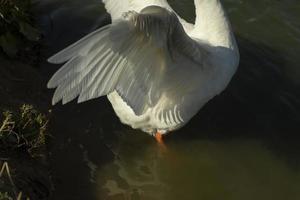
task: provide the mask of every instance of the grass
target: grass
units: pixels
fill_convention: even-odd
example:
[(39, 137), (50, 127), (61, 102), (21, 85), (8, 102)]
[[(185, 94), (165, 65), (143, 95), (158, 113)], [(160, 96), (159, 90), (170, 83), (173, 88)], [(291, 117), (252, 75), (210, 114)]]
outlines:
[[(6, 176), (7, 176), (10, 183), (10, 192), (1, 192), (0, 190), (0, 200), (14, 200), (14, 199), (11, 195), (13, 192), (16, 197), (15, 199), (17, 200), (21, 200), (23, 196), (23, 193), (21, 192), (16, 193), (17, 189), (11, 175), (9, 166), (7, 162), (4, 162), (2, 165), (0, 172), (0, 181), (2, 180), (6, 172)], [(27, 196), (26, 200), (30, 200), (29, 196), (28, 198)]]
[(3, 120), (0, 126), (0, 151), (8, 151), (19, 150), (21, 149), (26, 151), (31, 157), (43, 156), (42, 150), (45, 146), (46, 136), (46, 129), (48, 122), (46, 115), (43, 114), (34, 109), (32, 105), (22, 105), (17, 112), (7, 111), (3, 111), (2, 116)]
[[(10, 169), (7, 162), (3, 162), (5, 163), (2, 163), (2, 167), (0, 164), (0, 179), (3, 185), (4, 181), (3, 180), (5, 175), (7, 176), (9, 181), (7, 182), (10, 182), (11, 186), (10, 189), (11, 187), (11, 193), (15, 193), (15, 185), (13, 181), (10, 173)], [(13, 199), (9, 193), (7, 192), (1, 192), (0, 190), (0, 200), (13, 200)], [(6, 184), (5, 184), (6, 186), (8, 185)]]
[[(31, 0), (0, 0), (0, 47), (6, 55), (10, 57), (17, 58), (27, 57), (27, 61), (29, 57), (37, 57), (32, 55), (38, 45), (38, 41), (40, 40), (40, 34), (39, 30), (35, 27), (34, 23), (34, 19), (31, 13)], [(22, 60), (26, 62), (26, 58)]]
[[(29, 156), (33, 159), (44, 157), (46, 152), (45, 149), (46, 138), (47, 136), (46, 130), (48, 122), (46, 115), (41, 113), (36, 110), (33, 106), (24, 104), (20, 107), (18, 111), (15, 112), (11, 111), (3, 111), (1, 117), (2, 121), (0, 125), (0, 200), (10, 200), (17, 199), (15, 200), (24, 199), (24, 196), (22, 192), (18, 191), (18, 187), (16, 185), (14, 180), (18, 180), (18, 168), (11, 170), (7, 161), (11, 161), (10, 156), (14, 154), (19, 154), (19, 156), (23, 157), (24, 153)], [(1, 157), (6, 157), (3, 160)], [(22, 167), (21, 165), (16, 167)]]

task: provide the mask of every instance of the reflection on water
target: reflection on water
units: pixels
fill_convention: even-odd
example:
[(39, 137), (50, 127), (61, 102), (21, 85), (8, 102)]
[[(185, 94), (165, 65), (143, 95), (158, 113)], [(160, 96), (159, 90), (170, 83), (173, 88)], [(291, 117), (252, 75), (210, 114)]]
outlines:
[[(167, 137), (167, 150), (160, 149), (153, 139), (139, 131), (135, 131), (120, 124), (109, 104), (104, 98), (77, 105), (73, 103), (63, 106), (56, 106), (53, 111), (53, 120), (50, 128), (54, 138), (51, 147), (51, 159), (56, 189), (53, 199), (81, 199), (136, 200), (140, 199), (159, 200), (194, 199), (213, 200), (218, 199), (227, 200), (272, 200), (281, 199), (294, 200), (300, 198), (300, 148), (299, 144), (300, 122), (299, 114), (300, 108), (299, 71), (300, 56), (300, 4), (299, 0), (278, 1), (274, 0), (223, 0), (237, 36), (241, 55), (241, 64), (237, 73), (225, 92), (208, 103), (187, 126)], [(109, 19), (98, 0), (89, 0), (83, 4), (81, 0), (43, 0), (37, 13), (45, 33), (45, 43), (49, 46), (44, 55), (48, 56), (81, 37), (94, 28), (109, 23)], [(194, 18), (193, 0), (170, 0), (170, 2), (180, 14), (190, 21)], [(47, 80), (57, 67), (45, 64), (41, 69)]]
[(219, 141), (203, 140), (181, 141), (170, 141), (167, 146), (167, 150), (162, 150), (154, 143), (149, 144), (145, 143), (146, 138), (141, 137), (133, 141), (127, 137), (122, 139), (122, 144), (120, 144), (116, 157), (113, 162), (107, 164), (98, 169), (97, 173), (98, 193), (98, 199), (107, 199), (111, 200), (118, 199), (147, 199), (151, 200), (162, 199), (166, 200), (195, 199), (206, 199), (251, 200), (256, 199), (261, 200), (272, 199), (276, 200), (289, 199), (297, 199), (300, 195), (299, 184), (300, 186), (300, 170), (294, 170), (286, 165), (286, 163), (277, 157), (264, 147), (263, 144), (255, 140), (233, 140)]

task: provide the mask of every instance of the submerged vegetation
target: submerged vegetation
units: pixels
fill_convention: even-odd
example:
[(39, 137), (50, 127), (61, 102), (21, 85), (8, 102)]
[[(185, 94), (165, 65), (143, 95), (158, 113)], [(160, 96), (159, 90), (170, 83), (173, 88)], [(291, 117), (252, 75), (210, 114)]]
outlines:
[(27, 60), (22, 58), (26, 58), (30, 57), (32, 61), (32, 59), (38, 57), (31, 54), (37, 54), (37, 50), (39, 45), (38, 43), (41, 34), (34, 24), (34, 20), (31, 14), (31, 0), (0, 0), (0, 47), (7, 56), (12, 57), (17, 57), (22, 60)]

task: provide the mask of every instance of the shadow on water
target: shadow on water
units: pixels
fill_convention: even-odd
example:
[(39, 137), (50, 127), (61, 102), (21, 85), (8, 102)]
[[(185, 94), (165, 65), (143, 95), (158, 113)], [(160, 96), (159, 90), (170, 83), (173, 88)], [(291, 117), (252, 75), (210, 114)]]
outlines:
[[(168, 135), (166, 139), (167, 149), (162, 149), (147, 135), (123, 125), (119, 121), (106, 98), (101, 98), (82, 104), (71, 103), (64, 106), (60, 105), (53, 107), (53, 116), (50, 126), (53, 139), (49, 145), (51, 152), (51, 163), (56, 190), (52, 199), (162, 199), (166, 200), (187, 199), (227, 199), (232, 200), (249, 199), (297, 199), (300, 195), (298, 188), (300, 184), (300, 149), (298, 144), (300, 131), (299, 123), (300, 99), (299, 88), (290, 82), (283, 72), (289, 63), (281, 53), (266, 45), (248, 40), (243, 37), (238, 37), (241, 56), (241, 63), (237, 73), (226, 90), (207, 104), (184, 128)], [(45, 58), (81, 37), (94, 28), (109, 23), (108, 16), (98, 18), (97, 12), (103, 12), (103, 7), (96, 8), (97, 0), (95, 6), (87, 7), (84, 13), (60, 12), (45, 15), (49, 10), (40, 9), (38, 14), (42, 16), (41, 24), (45, 32), (45, 44), (49, 47), (44, 51)], [(41, 71), (47, 80), (58, 67), (45, 63)], [(90, 13), (88, 17), (82, 18), (86, 11)], [(53, 91), (49, 91), (49, 103)], [(60, 21), (63, 17), (67, 21)]]

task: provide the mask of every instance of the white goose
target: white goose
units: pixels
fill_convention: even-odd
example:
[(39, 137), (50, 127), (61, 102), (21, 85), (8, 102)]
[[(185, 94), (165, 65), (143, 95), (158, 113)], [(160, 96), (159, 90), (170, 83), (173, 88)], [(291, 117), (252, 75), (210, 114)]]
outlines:
[(230, 24), (219, 0), (195, 0), (196, 14), (196, 20), (194, 25), (187, 22), (178, 16), (165, 0), (103, 0), (106, 9), (111, 15), (112, 23), (93, 32), (50, 58), (49, 62), (56, 64), (67, 62), (53, 76), (48, 84), (48, 88), (57, 88), (53, 97), (53, 105), (62, 100), (63, 105), (78, 97), (78, 103), (102, 96), (107, 95), (116, 113), (122, 122), (129, 125), (133, 128), (140, 129), (155, 136), (159, 142), (163, 134), (181, 127), (187, 123), (200, 109), (205, 103), (225, 89), (235, 72), (239, 62), (239, 52)]

